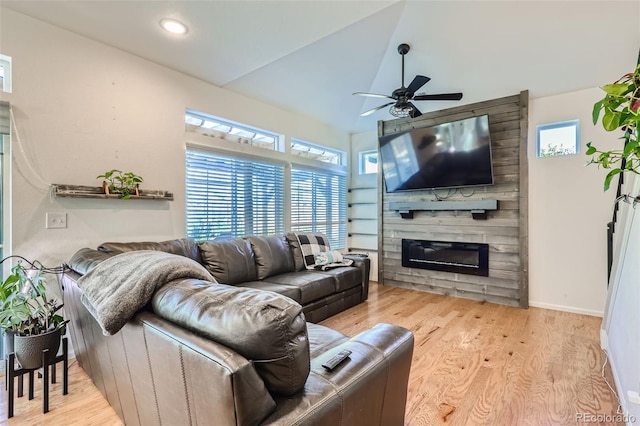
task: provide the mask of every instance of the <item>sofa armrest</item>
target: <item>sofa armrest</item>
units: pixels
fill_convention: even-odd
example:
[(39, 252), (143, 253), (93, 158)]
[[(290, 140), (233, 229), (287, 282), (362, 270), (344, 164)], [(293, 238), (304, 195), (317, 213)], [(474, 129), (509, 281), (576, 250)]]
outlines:
[(362, 272), (362, 279), (363, 301), (368, 299), (369, 286), (370, 266), (371, 261), (368, 256), (347, 254), (343, 254), (343, 258), (353, 260), (354, 262), (353, 266), (359, 268)]
[[(348, 426), (357, 425), (403, 425), (406, 405), (407, 388), (414, 343), (413, 334), (407, 329), (389, 324), (379, 324), (361, 333), (315, 357), (311, 363), (311, 373), (306, 384), (305, 391), (288, 398), (276, 398), (277, 407), (275, 412), (265, 420), (264, 424), (313, 424), (317, 423)], [(323, 368), (322, 364), (344, 348), (352, 351), (349, 358), (330, 371)], [(291, 407), (305, 407), (305, 410), (296, 410)]]

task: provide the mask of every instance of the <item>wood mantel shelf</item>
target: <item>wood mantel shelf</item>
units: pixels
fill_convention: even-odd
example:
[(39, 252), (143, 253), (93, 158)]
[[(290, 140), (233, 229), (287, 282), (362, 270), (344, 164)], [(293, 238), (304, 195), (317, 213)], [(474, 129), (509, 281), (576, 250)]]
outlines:
[(392, 210), (397, 210), (403, 219), (413, 219), (413, 211), (440, 211), (444, 210), (455, 211), (470, 211), (474, 219), (487, 219), (486, 211), (491, 210), (498, 210), (498, 200), (442, 200), (438, 201), (419, 201), (397, 202), (390, 202), (388, 207)]
[[(110, 199), (123, 199), (119, 194), (104, 194), (102, 187), (85, 186), (77, 185), (52, 184), (54, 197), (75, 198)], [(128, 199), (169, 201), (174, 201), (173, 193), (162, 190), (144, 190), (139, 190), (140, 195), (131, 195)]]

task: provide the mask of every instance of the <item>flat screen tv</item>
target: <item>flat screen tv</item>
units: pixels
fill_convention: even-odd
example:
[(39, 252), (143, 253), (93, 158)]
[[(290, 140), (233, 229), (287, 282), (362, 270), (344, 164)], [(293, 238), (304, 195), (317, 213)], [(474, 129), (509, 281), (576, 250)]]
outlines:
[(488, 114), (470, 118), (383, 136), (379, 138), (383, 174), (387, 192), (461, 187), (493, 184), (493, 173)]

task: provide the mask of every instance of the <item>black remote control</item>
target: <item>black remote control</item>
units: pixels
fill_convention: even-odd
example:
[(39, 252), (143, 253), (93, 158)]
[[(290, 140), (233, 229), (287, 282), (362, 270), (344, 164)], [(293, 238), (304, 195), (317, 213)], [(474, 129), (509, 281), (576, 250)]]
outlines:
[(329, 360), (322, 364), (323, 365), (321, 366), (330, 371), (332, 370), (338, 365), (346, 359), (350, 357), (349, 356), (352, 352), (352, 351), (345, 349), (344, 349), (329, 359)]

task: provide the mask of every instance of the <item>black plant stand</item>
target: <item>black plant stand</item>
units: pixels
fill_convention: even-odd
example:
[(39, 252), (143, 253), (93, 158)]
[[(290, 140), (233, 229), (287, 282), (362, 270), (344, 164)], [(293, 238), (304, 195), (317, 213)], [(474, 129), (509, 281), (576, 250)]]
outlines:
[[(68, 342), (66, 337), (62, 337), (62, 354), (58, 356), (51, 356), (48, 349), (43, 351), (43, 361), (42, 365), (43, 373), (43, 413), (49, 412), (49, 367), (51, 367), (51, 383), (56, 383), (56, 364), (61, 361), (63, 362), (63, 395), (68, 394)], [(8, 418), (13, 417), (14, 407), (14, 379), (18, 377), (18, 397), (23, 397), (23, 376), (27, 373), (29, 378), (28, 399), (31, 400), (34, 398), (34, 372), (39, 369), (33, 369), (15, 368), (15, 353), (9, 353), (7, 360), (6, 378), (8, 389), (7, 393), (8, 399)]]

